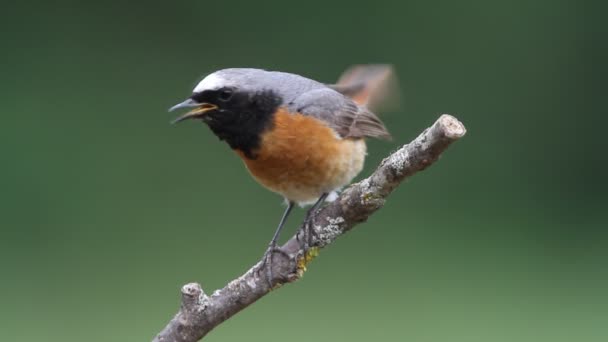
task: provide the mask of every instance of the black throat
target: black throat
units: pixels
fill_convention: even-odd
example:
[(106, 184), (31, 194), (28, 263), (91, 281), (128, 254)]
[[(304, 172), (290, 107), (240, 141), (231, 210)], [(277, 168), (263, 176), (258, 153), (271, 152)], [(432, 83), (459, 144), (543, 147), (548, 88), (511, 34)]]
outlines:
[(215, 135), (229, 144), (232, 149), (240, 150), (247, 158), (256, 159), (256, 151), (260, 146), (262, 134), (267, 130), (272, 128), (274, 115), (283, 100), (276, 94), (270, 91), (264, 91), (256, 94), (250, 94), (238, 92), (233, 95), (230, 100), (223, 103), (219, 102), (219, 108), (203, 117), (203, 121), (208, 125)]

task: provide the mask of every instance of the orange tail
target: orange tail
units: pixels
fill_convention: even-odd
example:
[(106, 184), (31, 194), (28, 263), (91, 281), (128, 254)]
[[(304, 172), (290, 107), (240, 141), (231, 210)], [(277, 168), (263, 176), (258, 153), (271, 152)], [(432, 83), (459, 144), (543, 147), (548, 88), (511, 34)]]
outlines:
[(393, 110), (399, 108), (399, 88), (396, 75), (392, 66), (387, 64), (371, 64), (369, 65), (354, 65), (347, 69), (341, 76), (336, 84), (329, 86), (337, 91), (351, 98), (359, 105), (364, 105), (373, 111)]

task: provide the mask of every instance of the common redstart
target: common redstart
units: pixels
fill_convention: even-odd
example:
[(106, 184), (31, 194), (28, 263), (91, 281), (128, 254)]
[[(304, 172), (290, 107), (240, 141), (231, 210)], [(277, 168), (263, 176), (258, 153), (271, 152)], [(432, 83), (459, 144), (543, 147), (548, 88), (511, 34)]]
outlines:
[(362, 170), (366, 153), (365, 137), (390, 139), (390, 135), (382, 122), (369, 108), (370, 101), (376, 101), (387, 93), (385, 88), (393, 74), (390, 65), (359, 65), (351, 68), (344, 73), (337, 84), (329, 85), (295, 74), (249, 68), (235, 68), (219, 70), (206, 76), (194, 89), (191, 97), (169, 109), (194, 108), (173, 121), (174, 123), (190, 119), (199, 119), (209, 126), (213, 133), (226, 142), (244, 162), (251, 175), (263, 186), (285, 198), (287, 206), (265, 254), (264, 263), (268, 259), (272, 263), (272, 252), (276, 248), (277, 240), (289, 214), (296, 203), (302, 206), (313, 204), (307, 213), (306, 220), (321, 206), (328, 196), (351, 182), (356, 175)]

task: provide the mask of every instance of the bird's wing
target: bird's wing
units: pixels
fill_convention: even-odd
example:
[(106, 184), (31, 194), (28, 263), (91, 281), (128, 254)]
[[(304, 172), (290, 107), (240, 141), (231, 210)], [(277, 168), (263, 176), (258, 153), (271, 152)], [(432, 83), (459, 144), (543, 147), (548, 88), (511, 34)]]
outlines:
[(388, 64), (371, 64), (367, 65), (354, 65), (347, 69), (341, 76), (336, 84), (327, 86), (350, 98), (360, 105), (364, 105), (374, 111), (385, 110), (391, 111), (399, 108), (399, 88), (396, 74), (393, 67)]
[(290, 107), (300, 114), (312, 116), (324, 122), (338, 133), (343, 138), (351, 137), (355, 138), (370, 137), (385, 139), (390, 139), (391, 137), (386, 128), (377, 116), (364, 106), (360, 106), (351, 99), (332, 89), (328, 88), (322, 88), (309, 91), (301, 95), (292, 102)]

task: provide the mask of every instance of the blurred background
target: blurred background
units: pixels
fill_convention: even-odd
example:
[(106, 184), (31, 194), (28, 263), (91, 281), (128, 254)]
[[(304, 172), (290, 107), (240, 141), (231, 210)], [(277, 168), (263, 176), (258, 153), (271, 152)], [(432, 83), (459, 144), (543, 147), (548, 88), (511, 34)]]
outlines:
[[(401, 186), (381, 211), (321, 254), (301, 281), (276, 291), (216, 329), (206, 338), (210, 341), (273, 341), (280, 338), (292, 341), (605, 341), (608, 337), (608, 259), (606, 155), (606, 7), (598, 1), (420, 1), (248, 1), (227, 3), (206, 1), (31, 1), (3, 4), (0, 97), (2, 101), (0, 192), (0, 341), (149, 341), (178, 310), (180, 287), (196, 280), (210, 293), (246, 270), (261, 257), (282, 213), (282, 199), (255, 183), (234, 153), (197, 121), (170, 127), (167, 108), (184, 99), (203, 76), (219, 68), (249, 66), (297, 73), (325, 82), (333, 82), (345, 68), (354, 63), (394, 63), (401, 81), (402, 109), (381, 115), (395, 138), (393, 142), (370, 141), (367, 167), (359, 178), (369, 174), (387, 153), (412, 139), (444, 113), (454, 114), (467, 125), (469, 135), (451, 147), (439, 162)], [(283, 237), (292, 235), (303, 214), (297, 209)]]

